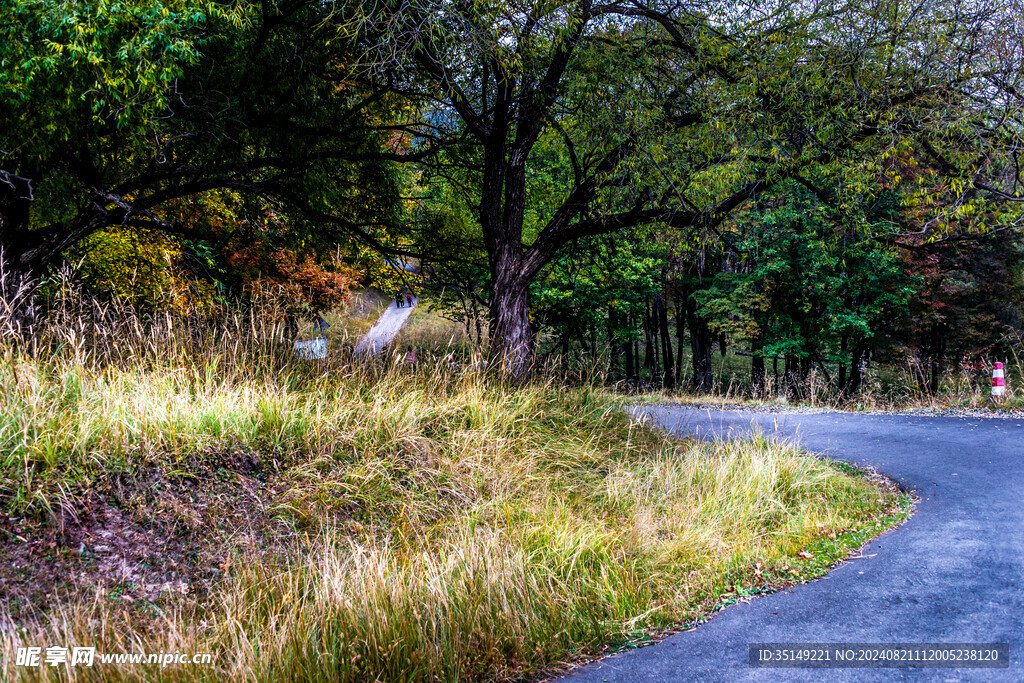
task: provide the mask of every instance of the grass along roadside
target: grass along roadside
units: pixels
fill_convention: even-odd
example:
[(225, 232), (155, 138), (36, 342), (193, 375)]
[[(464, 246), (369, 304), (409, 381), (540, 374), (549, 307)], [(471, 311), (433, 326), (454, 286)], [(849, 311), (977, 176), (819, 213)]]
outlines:
[[(644, 402), (779, 411), (798, 409), (833, 410), (848, 412), (908, 412), (918, 414), (1001, 416), (1017, 417), (1024, 414), (1024, 392), (1019, 389), (1024, 374), (1024, 348), (1019, 340), (1009, 342), (1010, 353), (1004, 359), (1008, 395), (996, 405), (990, 398), (991, 363), (986, 361), (979, 369), (966, 367), (952, 368), (944, 374), (937, 395), (922, 393), (918, 387), (912, 358), (901, 364), (871, 364), (867, 369), (861, 389), (855, 396), (845, 396), (838, 390), (837, 377), (826, 378), (817, 368), (812, 369), (801, 388), (799, 396), (786, 395), (778, 372), (768, 374), (764, 390), (755, 398), (750, 391), (750, 357), (732, 351), (723, 356), (718, 349), (711, 355), (716, 383), (714, 391), (698, 392), (688, 388), (692, 373), (692, 364), (688, 351), (683, 350), (678, 388), (667, 390), (620, 382), (614, 389)], [(463, 325), (445, 318), (432, 309), (430, 300), (423, 300), (416, 308), (394, 341), (394, 348), (403, 351), (414, 347), (418, 354), (440, 359), (451, 352), (461, 359), (479, 360), (479, 353)], [(333, 328), (327, 333), (335, 347), (351, 346), (354, 340), (368, 329), (391, 300), (371, 289), (355, 292), (353, 304), (346, 309), (327, 316)], [(574, 356), (567, 364), (569, 374), (597, 381), (607, 357), (597, 360)], [(547, 358), (548, 367), (554, 375), (566, 374), (561, 357)], [(313, 336), (318, 332), (309, 327), (303, 336)]]
[[(763, 390), (754, 396), (750, 386), (751, 358), (732, 351), (723, 357), (717, 350), (712, 356), (715, 384), (713, 391), (699, 392), (691, 389), (692, 363), (686, 352), (682, 357), (683, 364), (679, 371), (679, 387), (669, 390), (645, 386), (638, 388), (622, 383), (621, 387), (645, 401), (696, 405), (743, 406), (777, 409), (808, 408), (860, 412), (917, 412), (990, 414), (994, 416), (1024, 413), (1024, 339), (1009, 340), (1009, 354), (1001, 357), (974, 359), (975, 363), (949, 368), (942, 378), (938, 392), (933, 395), (921, 390), (913, 359), (891, 364), (872, 363), (867, 370), (860, 390), (855, 395), (845, 395), (839, 390), (837, 374), (827, 377), (817, 368), (812, 369), (797, 392), (787, 392), (783, 383), (784, 377), (769, 370)], [(991, 400), (991, 377), (995, 360), (1003, 363), (1008, 394), (996, 405)]]
[[(472, 373), (453, 378), (440, 368), (373, 371), (338, 365), (253, 364), (211, 353), (165, 359), (129, 359), (98, 366), (68, 354), (37, 361), (11, 354), (0, 368), (0, 476), (6, 519), (0, 545), (7, 613), (2, 620), (6, 662), (19, 645), (95, 645), (100, 652), (211, 652), (213, 667), (101, 667), (74, 671), (81, 679), (392, 680), (516, 679), (538, 675), (563, 662), (642, 642), (651, 635), (706, 615), (728, 597), (815, 575), (905, 512), (906, 497), (826, 462), (765, 440), (711, 445), (676, 440), (628, 420), (616, 398), (590, 387), (567, 389), (551, 383), (512, 388)], [(30, 677), (51, 675), (43, 668), (16, 672)]]
[(702, 410), (706, 409), (757, 413), (816, 413), (839, 412), (884, 415), (897, 415), (963, 417), (1019, 418), (1024, 417), (1024, 398), (1019, 391), (999, 403), (978, 394), (956, 398), (948, 396), (919, 397), (912, 401), (895, 402), (877, 402), (858, 400), (804, 401), (785, 397), (757, 398), (686, 391), (670, 391), (660, 390), (630, 394), (631, 403), (638, 403), (678, 407)]

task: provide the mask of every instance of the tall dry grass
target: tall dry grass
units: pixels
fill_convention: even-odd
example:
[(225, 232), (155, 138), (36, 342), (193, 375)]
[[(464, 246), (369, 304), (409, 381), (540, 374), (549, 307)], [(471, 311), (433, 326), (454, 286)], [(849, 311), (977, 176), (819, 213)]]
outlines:
[[(57, 518), (80, 503), (91, 482), (111, 472), (174, 471), (182, 460), (239, 448), (273, 460), (279, 474), (273, 509), (296, 531), (282, 560), (255, 562), (244, 547), (226, 548), (237, 560), (220, 586), (207, 597), (165, 600), (146, 616), (103, 593), (66, 595), (56, 608), (27, 617), (4, 616), (2, 636), (8, 675), (30, 678), (73, 676), (85, 680), (512, 680), (535, 675), (555, 664), (647, 639), (650, 633), (707, 613), (725, 592), (788, 578), (808, 547), (818, 559), (816, 572), (864, 538), (842, 531), (876, 529), (898, 497), (791, 448), (761, 439), (724, 445), (678, 441), (630, 421), (616, 400), (594, 386), (567, 388), (550, 381), (515, 387), (473, 371), (452, 375), (444, 364), (357, 366), (338, 356), (321, 363), (298, 362), (263, 315), (238, 311), (212, 321), (167, 315), (144, 319), (110, 305), (55, 298), (28, 338), (21, 329), (10, 331), (0, 372), (0, 496), (8, 514)], [(101, 652), (210, 652), (213, 666), (99, 666), (66, 670), (11, 668), (18, 646), (93, 645)]]

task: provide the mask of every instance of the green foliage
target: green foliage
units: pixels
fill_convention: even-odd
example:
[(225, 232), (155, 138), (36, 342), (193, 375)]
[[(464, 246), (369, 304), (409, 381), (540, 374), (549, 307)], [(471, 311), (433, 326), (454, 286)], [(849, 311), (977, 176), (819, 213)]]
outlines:
[(6, 123), (0, 133), (0, 168), (31, 178), (37, 189), (34, 211), (37, 224), (62, 218), (77, 207), (81, 183), (100, 193), (104, 166), (114, 158), (124, 165), (119, 170), (153, 155), (155, 121), (176, 96), (177, 85), (188, 67), (197, 63), (213, 21), (238, 26), (243, 16), (230, 5), (202, 0), (101, 0), (97, 2), (12, 0), (0, 8), (0, 115)]
[[(38, 273), (47, 270), (82, 239), (111, 226), (169, 233), (178, 246), (196, 252), (226, 282), (230, 264), (217, 256), (232, 239), (231, 231), (244, 222), (250, 232), (261, 231), (271, 250), (287, 249), (305, 254), (334, 252), (341, 237), (374, 232), (369, 241), (389, 238), (383, 225), (394, 225), (404, 208), (393, 200), (408, 177), (381, 160), (405, 143), (366, 123), (394, 113), (397, 98), (372, 98), (349, 82), (347, 56), (330, 43), (336, 28), (324, 8), (297, 3), (278, 8), (271, 3), (156, 0), (48, 3), (18, 0), (0, 8), (0, 114), (6, 125), (0, 132), (0, 171), (18, 178), (0, 186), (0, 246), (11, 260)], [(210, 218), (179, 210), (186, 203), (203, 204)], [(294, 47), (301, 42), (305, 52), (298, 58)]]
[(532, 288), (533, 316), (538, 329), (551, 332), (557, 341), (588, 344), (595, 339), (600, 344), (610, 340), (619, 344), (636, 339), (638, 335), (636, 322), (644, 317), (649, 300), (660, 290), (666, 263), (665, 249), (652, 240), (649, 230), (634, 229), (631, 234), (588, 238), (566, 246), (545, 270)]
[[(91, 116), (96, 126), (120, 128), (143, 125), (174, 96), (173, 83), (184, 74), (184, 66), (196, 63), (211, 18), (240, 20), (240, 15), (225, 4), (206, 0), (100, 0), (84, 3), (73, 0), (11, 0), (0, 16), (0, 97), (7, 106), (16, 103), (23, 114), (33, 116), (39, 152), (49, 152), (60, 143), (79, 142), (81, 116)], [(41, 92), (47, 95), (48, 104), (42, 107)]]
[(844, 215), (826, 207), (803, 189), (788, 187), (740, 217), (731, 243), (740, 250), (738, 261), (709, 280), (707, 285), (693, 294), (702, 314), (710, 320), (713, 327), (737, 339), (757, 340), (764, 346), (757, 352), (765, 356), (780, 355), (831, 363), (845, 363), (851, 349), (866, 347), (903, 314), (921, 285), (921, 279), (907, 272), (896, 248), (883, 242), (871, 233), (876, 223), (892, 218), (881, 211), (864, 217), (866, 231), (850, 226)]
[[(406, 286), (411, 279), (368, 252), (415, 253), (439, 296), (435, 306), (482, 329), (479, 312), (530, 289), (532, 322), (555, 339), (630, 341), (654, 298), (708, 320), (716, 333), (758, 346), (757, 353), (837, 363), (854, 348), (880, 349), (917, 285), (891, 250), (901, 234), (921, 232), (923, 242), (1007, 228), (1019, 219), (1020, 178), (1012, 162), (1020, 137), (1019, 67), (1014, 18), (999, 7), (954, 8), (929, 0), (914, 8), (887, 0), (875, 5), (762, 3), (746, 13), (718, 0), (688, 9), (660, 2), (594, 7), (575, 3), (483, 2), (452, 12), (433, 0), (394, 4), (180, 0), (106, 0), (95, 2), (11, 0), (0, 13), (0, 235), (0, 247), (20, 250), (45, 265), (86, 250), (107, 263), (88, 262), (87, 276), (125, 289), (129, 252), (149, 253), (153, 234), (228, 290), (243, 291), (262, 268), (324, 281), (305, 261), (354, 263), (385, 291)], [(248, 246), (287, 258), (283, 266), (231, 258)], [(9, 175), (22, 175), (36, 192), (29, 203)], [(526, 311), (516, 310), (507, 325), (524, 325)], [(335, 296), (324, 296), (313, 307), (323, 311)], [(528, 329), (506, 336), (532, 340)]]

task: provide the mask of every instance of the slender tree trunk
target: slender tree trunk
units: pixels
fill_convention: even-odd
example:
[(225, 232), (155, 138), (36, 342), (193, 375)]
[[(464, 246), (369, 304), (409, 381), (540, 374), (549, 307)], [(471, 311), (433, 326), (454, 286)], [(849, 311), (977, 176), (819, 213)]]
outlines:
[(655, 372), (654, 348), (652, 341), (652, 334), (650, 322), (649, 305), (645, 303), (645, 309), (643, 315), (643, 325), (645, 338), (644, 359), (643, 366), (649, 369), (652, 379)]
[(914, 374), (919, 394), (926, 396), (930, 395), (930, 368), (932, 360), (930, 355), (926, 352), (917, 354), (914, 363)]
[(591, 354), (592, 345), (588, 343), (587, 339), (582, 332), (576, 335), (578, 337), (582, 349), (585, 354)]
[(684, 309), (681, 300), (677, 292), (675, 299), (676, 345), (676, 360), (675, 364), (676, 372), (677, 384), (681, 382), (681, 377), (683, 373), (683, 341), (685, 333), (685, 320)]
[(944, 355), (945, 347), (944, 334), (945, 330), (934, 324), (932, 331), (931, 345), (929, 356), (929, 367), (928, 371), (929, 377), (928, 389), (929, 395), (934, 396), (938, 393), (940, 386), (942, 370), (941, 360)]
[(687, 301), (687, 317), (689, 325), (693, 368), (694, 372), (693, 384), (698, 391), (710, 391), (713, 386), (713, 376), (711, 359), (713, 339), (710, 329), (706, 320), (697, 314), (696, 307), (692, 301)]
[(609, 356), (608, 375), (610, 379), (616, 375), (621, 354), (622, 346), (617, 340), (616, 333), (619, 326), (617, 311), (611, 306), (609, 306), (607, 315), (608, 325), (607, 329)]
[(931, 360), (930, 375), (930, 383), (929, 387), (930, 395), (934, 396), (938, 394), (940, 387), (942, 367), (937, 356), (933, 356)]
[(632, 336), (636, 328), (636, 324), (635, 317), (627, 314), (626, 321), (630, 331), (630, 338), (625, 341), (623, 345), (623, 349), (625, 357), (625, 370), (627, 380), (636, 382), (637, 376), (637, 360), (636, 339)]
[(649, 373), (649, 381), (653, 384), (660, 373), (659, 352), (656, 338), (656, 329), (649, 327), (647, 333), (648, 335), (647, 348), (650, 352), (650, 361), (648, 365)]
[(663, 386), (667, 388), (674, 388), (675, 384), (675, 372), (673, 362), (673, 352), (671, 338), (668, 325), (667, 308), (663, 295), (660, 292), (656, 297), (656, 306), (658, 314), (662, 347), (663, 369)]
[[(630, 374), (630, 378), (635, 382), (640, 382), (640, 339), (635, 337), (629, 347), (633, 350), (630, 353), (630, 357), (633, 361), (633, 372)], [(633, 325), (633, 330), (636, 331), (636, 318), (634, 318)]]
[(659, 329), (657, 321), (656, 304), (653, 300), (648, 310), (648, 326), (653, 354), (653, 364), (651, 370), (651, 383), (657, 381), (660, 385), (661, 379), (661, 346), (659, 336)]
[(599, 352), (598, 337), (596, 327), (591, 330), (590, 341), (590, 354), (595, 364), (599, 356)]
[(763, 342), (759, 336), (756, 336), (751, 339), (751, 352), (752, 356), (751, 365), (751, 383), (752, 391), (755, 397), (761, 397), (764, 392), (766, 375), (764, 358), (761, 354), (763, 350)]
[(860, 390), (863, 378), (862, 375), (863, 351), (860, 347), (854, 349), (851, 358), (849, 381), (849, 394), (852, 396), (857, 394)]
[(785, 358), (784, 379), (783, 379), (786, 390), (786, 395), (791, 398), (796, 398), (800, 396), (799, 365), (799, 360), (794, 356), (788, 354)]
[(634, 342), (628, 341), (624, 344), (625, 360), (625, 370), (627, 379), (632, 381), (636, 379), (634, 349)]
[[(845, 363), (840, 363), (838, 366), (838, 388), (841, 396), (846, 396), (848, 389), (848, 383), (847, 368)], [(844, 357), (848, 346), (848, 335), (842, 335), (840, 345), (840, 352)]]
[(631, 344), (627, 341), (617, 343), (617, 349), (619, 358), (622, 362), (623, 366), (623, 377), (627, 379), (631, 378), (632, 375), (630, 366), (632, 361), (631, 348)]

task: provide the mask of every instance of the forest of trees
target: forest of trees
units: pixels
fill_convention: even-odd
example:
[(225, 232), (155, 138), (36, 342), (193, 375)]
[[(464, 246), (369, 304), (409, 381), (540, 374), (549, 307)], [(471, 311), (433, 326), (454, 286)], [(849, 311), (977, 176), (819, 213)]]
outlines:
[(178, 288), (169, 305), (200, 310), (204, 301), (243, 296), (267, 281), (292, 287), (307, 313), (331, 308), (360, 280), (365, 260), (413, 259), (438, 308), (462, 321), (511, 378), (525, 379), (538, 360), (559, 357), (600, 364), (611, 380), (674, 388), (684, 376), (699, 390), (713, 389), (712, 352), (750, 357), (750, 390), (758, 393), (769, 376), (799, 395), (809, 373), (820, 372), (845, 394), (858, 392), (869, 359), (909, 366), (921, 392), (935, 393), (948, 370), (1005, 353), (1024, 325), (1024, 186), (1019, 167), (1024, 135), (1024, 30), (1015, 1), (984, 3), (955, 0), (678, 2), (662, 0), (486, 1), (128, 0), (120, 2), (13, 0), (0, 9), (0, 260), (5, 296), (72, 263), (87, 286), (129, 292), (140, 307), (155, 306), (152, 292)]

